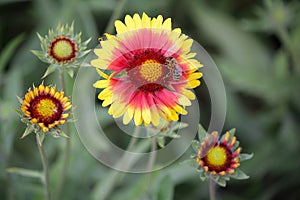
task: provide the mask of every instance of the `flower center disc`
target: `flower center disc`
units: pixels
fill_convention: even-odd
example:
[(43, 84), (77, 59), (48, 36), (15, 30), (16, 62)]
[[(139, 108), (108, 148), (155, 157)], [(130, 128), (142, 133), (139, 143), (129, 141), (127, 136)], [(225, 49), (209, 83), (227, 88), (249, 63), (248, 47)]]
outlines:
[(45, 124), (46, 125), (53, 123), (55, 121), (60, 119), (62, 112), (62, 107), (61, 103), (57, 100), (53, 98), (45, 96), (40, 96), (35, 99), (29, 104), (31, 104), (30, 109), (29, 109), (31, 113), (31, 117), (37, 119), (39, 123), (41, 122)]
[(139, 71), (141, 76), (142, 77), (147, 81), (150, 83), (156, 82), (161, 76), (162, 74), (162, 68), (161, 64), (153, 60), (146, 60), (140, 67)]
[(209, 163), (216, 166), (220, 166), (224, 165), (227, 159), (227, 155), (225, 149), (219, 146), (217, 146), (213, 148), (208, 152), (207, 157), (207, 159)]
[(58, 38), (53, 41), (50, 46), (49, 51), (50, 56), (58, 62), (67, 62), (71, 61), (75, 58), (77, 49), (76, 48), (76, 44), (71, 40), (67, 37), (66, 38), (62, 37), (63, 38)]

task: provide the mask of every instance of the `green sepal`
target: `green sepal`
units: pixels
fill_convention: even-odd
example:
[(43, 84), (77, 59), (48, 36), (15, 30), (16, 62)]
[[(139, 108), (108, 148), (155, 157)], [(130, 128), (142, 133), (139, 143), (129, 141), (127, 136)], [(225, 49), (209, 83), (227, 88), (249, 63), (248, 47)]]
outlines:
[(237, 170), (236, 168), (234, 173), (229, 175), (230, 177), (236, 179), (241, 180), (250, 178), (249, 177), (249, 176), (245, 174), (242, 170), (238, 169)]
[(199, 141), (195, 140), (192, 141), (192, 146), (193, 150), (197, 153), (200, 145)]
[(165, 141), (164, 136), (157, 136), (157, 140), (159, 147), (163, 148), (165, 145)]
[(42, 177), (42, 173), (38, 171), (25, 169), (23, 168), (11, 167), (13, 168), (8, 168), (7, 167), (6, 172), (20, 175), (27, 177), (36, 178), (40, 178)]
[(47, 69), (45, 73), (44, 74), (41, 79), (44, 79), (45, 78), (52, 73), (57, 69), (57, 66), (55, 65), (50, 65)]
[(179, 163), (181, 165), (185, 165), (189, 166), (193, 168), (197, 168), (199, 165), (196, 160), (197, 159), (193, 158), (191, 159), (185, 160)]
[(71, 68), (67, 68), (67, 72), (70, 77), (73, 78), (74, 76), (74, 70)]
[(43, 51), (31, 50), (32, 53), (36, 56), (43, 62), (48, 63), (48, 60), (47, 60)]
[(254, 154), (253, 153), (249, 154), (243, 153), (239, 155), (239, 162), (240, 162), (251, 159), (252, 158)]
[(232, 128), (232, 129), (228, 131), (230, 135), (230, 137), (233, 137), (235, 135), (236, 129), (237, 128)]
[(22, 139), (28, 135), (33, 132), (34, 128), (34, 126), (32, 125), (28, 125), (20, 139)]
[(208, 178), (206, 173), (207, 172), (204, 171), (200, 172), (199, 177), (202, 181), (204, 181)]
[(199, 124), (198, 127), (198, 137), (199, 141), (201, 141), (205, 139), (207, 135), (207, 133), (204, 128), (203, 128), (201, 124)]
[(226, 186), (226, 179), (225, 181), (224, 177), (220, 176), (217, 181), (215, 181), (219, 186), (224, 187)]

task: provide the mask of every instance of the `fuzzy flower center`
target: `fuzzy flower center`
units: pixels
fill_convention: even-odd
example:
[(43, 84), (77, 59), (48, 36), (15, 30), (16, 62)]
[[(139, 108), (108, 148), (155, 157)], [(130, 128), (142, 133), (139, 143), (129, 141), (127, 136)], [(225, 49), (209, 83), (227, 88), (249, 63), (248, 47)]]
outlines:
[(40, 96), (32, 100), (31, 105), (29, 109), (31, 113), (31, 117), (37, 119), (39, 123), (40, 122), (45, 124), (45, 125), (53, 123), (55, 121), (60, 119), (62, 114), (63, 110), (61, 103), (56, 99), (48, 96)]
[(162, 74), (162, 68), (161, 64), (154, 60), (151, 59), (144, 61), (139, 70), (141, 77), (142, 77), (147, 81), (150, 83), (156, 82), (161, 76)]
[(207, 159), (209, 163), (216, 166), (220, 166), (224, 165), (227, 159), (227, 155), (225, 149), (219, 146), (216, 146), (214, 147), (209, 151), (207, 155)]
[(41, 101), (37, 103), (36, 111), (42, 116), (45, 117), (49, 117), (53, 116), (54, 112), (55, 113), (57, 109), (56, 110), (56, 105), (54, 104), (52, 100), (48, 99), (42, 99)]
[(62, 58), (65, 58), (71, 55), (72, 51), (72, 46), (68, 41), (64, 40), (61, 40), (57, 42), (53, 49), (54, 53), (58, 56)]
[(76, 56), (77, 50), (77, 46), (75, 42), (71, 40), (67, 37), (59, 37), (55, 39), (54, 39), (49, 48), (49, 55), (55, 60), (60, 63), (63, 62), (69, 62), (74, 60)]

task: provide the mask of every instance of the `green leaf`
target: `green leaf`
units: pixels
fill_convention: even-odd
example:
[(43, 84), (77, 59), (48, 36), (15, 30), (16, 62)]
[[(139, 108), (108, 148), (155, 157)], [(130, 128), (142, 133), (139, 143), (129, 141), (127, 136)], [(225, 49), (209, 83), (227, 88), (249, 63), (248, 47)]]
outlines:
[(42, 173), (38, 171), (25, 169), (23, 168), (11, 167), (13, 168), (7, 168), (6, 171), (10, 173), (21, 175), (26, 177), (37, 178), (42, 178)]
[(24, 40), (25, 36), (26, 35), (22, 34), (18, 36), (11, 41), (5, 46), (0, 55), (0, 74), (4, 68), (14, 53), (15, 53), (16, 49), (20, 43)]
[(233, 128), (232, 129), (228, 131), (230, 135), (230, 137), (233, 137), (235, 134), (236, 130), (237, 129)]
[(192, 141), (192, 146), (193, 150), (197, 153), (200, 145), (199, 141), (195, 140)]
[(70, 77), (73, 78), (74, 76), (74, 70), (71, 68), (67, 68), (67, 72)]
[(41, 79), (43, 79), (47, 77), (47, 76), (55, 71), (57, 67), (56, 65), (50, 65), (47, 69), (45, 73), (44, 74)]
[(164, 136), (158, 136), (157, 139), (158, 144), (162, 149), (165, 145), (165, 141)]
[(249, 176), (245, 174), (242, 170), (238, 169), (235, 169), (235, 170), (234, 174), (231, 174), (230, 177), (236, 179), (241, 180), (250, 178), (249, 177)]
[(208, 178), (205, 171), (201, 171), (203, 172), (200, 172), (199, 176), (202, 181), (204, 181)]
[(226, 181), (223, 177), (219, 177), (219, 179), (215, 182), (222, 187), (225, 187), (226, 185)]
[(34, 126), (30, 125), (28, 125), (20, 139), (22, 139), (28, 135), (34, 130)]
[(253, 153), (249, 154), (243, 153), (244, 154), (240, 154), (239, 157), (239, 162), (240, 162), (251, 159), (252, 158), (254, 154)]
[(48, 62), (43, 51), (41, 51), (31, 50), (32, 53), (36, 56), (43, 62), (47, 63)]
[(171, 175), (168, 175), (163, 178), (163, 179), (160, 183), (159, 192), (158, 190), (157, 196), (157, 200), (172, 200), (173, 198), (174, 189), (174, 185), (170, 176)]
[(197, 168), (199, 165), (196, 160), (197, 159), (193, 158), (191, 159), (185, 160), (179, 163), (181, 165), (185, 165), (189, 166), (193, 168)]
[(207, 133), (204, 128), (203, 128), (201, 124), (199, 124), (198, 127), (198, 135), (199, 141), (201, 141), (206, 137)]

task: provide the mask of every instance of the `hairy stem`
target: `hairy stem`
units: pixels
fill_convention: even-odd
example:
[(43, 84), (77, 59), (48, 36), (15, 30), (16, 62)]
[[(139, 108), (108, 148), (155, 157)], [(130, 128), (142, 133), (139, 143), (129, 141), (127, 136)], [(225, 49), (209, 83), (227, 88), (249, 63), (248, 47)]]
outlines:
[(216, 200), (216, 185), (212, 178), (210, 176), (209, 181), (209, 192), (210, 200)]
[[(71, 142), (71, 138), (65, 138), (65, 143), (63, 151), (63, 162), (60, 174), (60, 178), (57, 186), (55, 195), (55, 199), (60, 199), (61, 192), (63, 188), (63, 186), (65, 182), (70, 156)], [(60, 69), (59, 72), (59, 77), (61, 89), (65, 92), (66, 92), (66, 88), (65, 83), (64, 73), (63, 69)], [(66, 134), (70, 134), (70, 125), (71, 124), (67, 123), (65, 125)]]
[(50, 196), (49, 183), (49, 175), (48, 163), (44, 149), (42, 143), (39, 142), (39, 136), (40, 135), (36, 134), (36, 142), (38, 147), (42, 162), (43, 168), (43, 175), (42, 180), (44, 187), (45, 198), (46, 200), (50, 200)]

